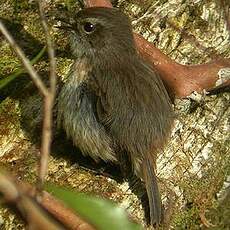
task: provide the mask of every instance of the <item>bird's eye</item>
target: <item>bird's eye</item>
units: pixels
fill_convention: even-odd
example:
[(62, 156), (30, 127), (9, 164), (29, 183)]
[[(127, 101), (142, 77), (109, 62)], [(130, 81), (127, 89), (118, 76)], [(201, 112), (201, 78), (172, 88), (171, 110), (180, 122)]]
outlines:
[(84, 31), (88, 34), (92, 33), (95, 29), (95, 25), (89, 22), (85, 22), (83, 25), (83, 27)]

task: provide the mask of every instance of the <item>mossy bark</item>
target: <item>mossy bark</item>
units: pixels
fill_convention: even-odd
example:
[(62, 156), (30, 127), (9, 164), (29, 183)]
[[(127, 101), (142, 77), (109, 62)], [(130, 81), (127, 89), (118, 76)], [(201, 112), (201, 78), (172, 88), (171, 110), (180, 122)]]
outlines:
[[(224, 196), (222, 190), (224, 182), (230, 174), (230, 121), (229, 94), (225, 93), (213, 96), (203, 95), (196, 95), (191, 98), (175, 101), (175, 109), (177, 117), (171, 139), (164, 151), (159, 154), (157, 164), (159, 181), (166, 212), (166, 221), (165, 228), (184, 229), (200, 229), (205, 227), (201, 217), (208, 211), (207, 217), (210, 223), (217, 226), (212, 229), (229, 229), (230, 203), (229, 194)], [(117, 5), (130, 16), (135, 31), (142, 34), (173, 59), (180, 63), (187, 64), (194, 64), (203, 63), (218, 57), (230, 57), (230, 37), (226, 17), (226, 9), (230, 7), (227, 1), (192, 1), (187, 0), (163, 1), (124, 1), (120, 0)], [(1, 90), (0, 119), (0, 165), (18, 178), (34, 183), (36, 179), (37, 162), (39, 155), (42, 115), (42, 98), (28, 76), (24, 74)], [(77, 149), (65, 140), (65, 135), (54, 128), (54, 138), (52, 152), (50, 159), (48, 180), (62, 186), (70, 186), (79, 191), (88, 192), (107, 198), (112, 199), (128, 209), (135, 219), (144, 223), (144, 217), (140, 202), (136, 195), (129, 189), (127, 182), (120, 182), (121, 176), (115, 166), (98, 165), (88, 158), (82, 157)], [(45, 45), (44, 38), (37, 13), (36, 6), (25, 1), (7, 0), (1, 3), (0, 16), (30, 59)], [(71, 56), (65, 35), (56, 29), (52, 29), (52, 34), (56, 44), (58, 68), (58, 74), (61, 79), (66, 76), (71, 60)], [(0, 77), (3, 78), (19, 67), (20, 63), (1, 35), (0, 40)], [(15, 216), (5, 209), (0, 209), (0, 224), (3, 229), (23, 229), (24, 227)], [(52, 13), (61, 4), (65, 4), (73, 13), (80, 7), (72, 1), (55, 1), (46, 7), (47, 12)], [(48, 76), (48, 67), (46, 55), (42, 60), (35, 66), (45, 81)], [(110, 177), (105, 175), (109, 171)]]

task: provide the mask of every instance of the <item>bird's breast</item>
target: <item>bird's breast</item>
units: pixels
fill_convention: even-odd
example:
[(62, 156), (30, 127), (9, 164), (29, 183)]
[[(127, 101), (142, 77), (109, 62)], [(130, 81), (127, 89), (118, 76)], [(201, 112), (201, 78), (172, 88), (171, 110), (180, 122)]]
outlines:
[(114, 144), (112, 139), (107, 133), (103, 125), (98, 121), (95, 110), (95, 101), (96, 97), (93, 92), (88, 89), (87, 83), (89, 76), (89, 69), (84, 62), (76, 62), (72, 67), (66, 83), (64, 85), (62, 89), (58, 98), (58, 125), (64, 128), (68, 137), (72, 139), (75, 145), (81, 149), (83, 153), (89, 154), (90, 156), (96, 160), (100, 158), (106, 161), (116, 161), (116, 158), (114, 148)]

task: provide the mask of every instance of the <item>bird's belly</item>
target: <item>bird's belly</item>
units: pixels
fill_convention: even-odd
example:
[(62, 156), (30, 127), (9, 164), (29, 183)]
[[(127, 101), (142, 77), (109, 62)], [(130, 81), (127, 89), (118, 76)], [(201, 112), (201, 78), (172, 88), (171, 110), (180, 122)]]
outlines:
[(60, 95), (58, 99), (58, 122), (65, 130), (68, 137), (72, 139), (74, 144), (85, 154), (89, 155), (96, 160), (100, 158), (105, 161), (116, 161), (116, 158), (114, 148), (115, 144), (113, 142), (111, 137), (107, 134), (105, 129), (103, 125), (99, 123), (95, 115), (94, 102), (95, 99), (93, 95), (88, 93), (86, 89), (85, 90), (85, 85), (80, 82), (74, 82), (68, 81), (63, 87), (61, 91)]

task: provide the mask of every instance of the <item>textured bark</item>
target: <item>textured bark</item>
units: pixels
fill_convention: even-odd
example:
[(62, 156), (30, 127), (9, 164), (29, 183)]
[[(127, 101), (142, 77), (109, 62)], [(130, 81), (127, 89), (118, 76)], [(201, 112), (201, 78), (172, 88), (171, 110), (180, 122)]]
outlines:
[[(217, 225), (211, 229), (228, 229), (229, 223), (229, 207), (226, 205), (230, 195), (224, 195), (223, 184), (230, 172), (229, 140), (230, 126), (230, 108), (229, 104), (230, 98), (229, 93), (223, 93), (213, 96), (194, 94), (189, 98), (175, 101), (175, 107), (177, 118), (170, 143), (158, 157), (157, 166), (157, 171), (166, 211), (166, 218), (165, 229), (172, 226), (176, 229), (196, 229), (205, 228), (205, 225)], [(130, 16), (135, 32), (140, 33), (168, 56), (178, 62), (184, 64), (194, 64), (205, 63), (218, 57), (230, 57), (230, 38), (226, 13), (229, 7), (228, 1), (183, 1), (179, 0), (171, 1), (136, 1), (118, 1), (118, 6)], [(1, 91), (0, 118), (0, 164), (19, 178), (24, 179), (32, 183), (35, 182), (37, 156), (39, 152), (42, 106), (42, 101), (35, 88), (26, 77), (21, 76)], [(127, 183), (119, 183), (115, 180), (105, 176), (96, 174), (90, 169), (100, 168), (87, 158), (81, 157), (76, 149), (70, 148), (63, 138), (56, 137), (53, 146), (53, 154), (50, 161), (48, 181), (73, 187), (78, 191), (91, 192), (103, 197), (112, 199), (128, 209), (135, 220), (145, 223), (143, 211), (140, 207), (140, 201), (130, 190)], [(24, 1), (17, 5), (14, 0), (8, 0), (1, 4), (0, 14), (12, 29), (16, 38), (26, 51), (28, 55), (36, 54), (43, 41), (43, 36), (39, 27), (35, 8)], [(66, 46), (67, 42), (64, 36), (54, 29), (53, 33), (58, 47), (57, 58), (59, 76), (65, 77), (71, 62)], [(0, 36), (0, 75), (5, 75), (11, 72), (18, 63), (8, 46)], [(9, 229), (13, 226), (18, 229), (24, 229), (23, 225), (7, 210), (1, 208), (0, 213), (3, 220), (3, 229)], [(36, 66), (45, 78), (47, 77), (47, 65), (45, 59)], [(48, 5), (46, 10), (53, 10), (57, 5), (58, 1), (53, 5)], [(229, 77), (229, 70), (225, 70), (224, 78)], [(21, 24), (25, 30), (19, 33)], [(114, 177), (117, 173), (112, 173)]]

